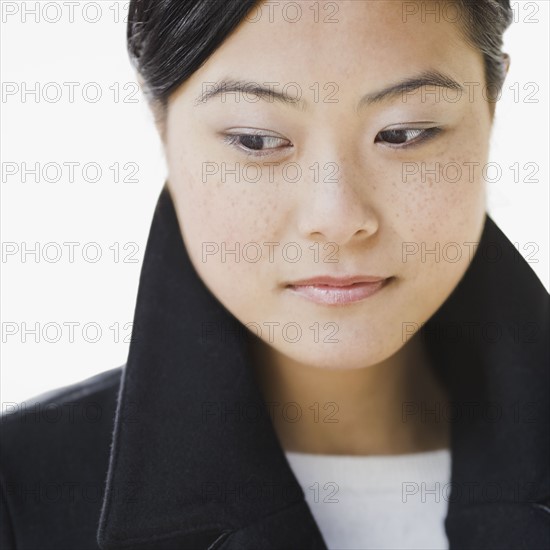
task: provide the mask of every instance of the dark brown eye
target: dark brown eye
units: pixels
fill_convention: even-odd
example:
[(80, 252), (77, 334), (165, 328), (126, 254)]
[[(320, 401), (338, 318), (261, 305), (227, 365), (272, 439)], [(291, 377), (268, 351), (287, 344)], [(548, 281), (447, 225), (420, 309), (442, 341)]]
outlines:
[(239, 137), (240, 144), (245, 147), (252, 150), (262, 150), (264, 143), (263, 144), (264, 137), (256, 135), (243, 135)]
[(285, 147), (292, 146), (292, 144), (286, 139), (274, 136), (258, 134), (228, 134), (224, 139), (225, 142), (234, 147), (242, 151), (249, 156), (263, 156), (268, 154), (272, 154), (278, 150), (281, 150)]
[(429, 138), (434, 136), (442, 130), (440, 128), (412, 129), (405, 128), (403, 129), (393, 129), (380, 132), (376, 137), (375, 142), (376, 143), (382, 142), (391, 145), (401, 145), (406, 146), (419, 143)]

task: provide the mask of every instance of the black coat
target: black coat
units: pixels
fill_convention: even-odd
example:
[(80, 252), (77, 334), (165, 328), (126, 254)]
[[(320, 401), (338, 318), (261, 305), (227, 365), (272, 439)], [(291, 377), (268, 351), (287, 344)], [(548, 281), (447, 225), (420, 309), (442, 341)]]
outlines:
[[(263, 406), (260, 392), (247, 362), (243, 339), (236, 336), (243, 327), (208, 290), (194, 270), (183, 244), (171, 196), (165, 185), (155, 211), (142, 268), (128, 360), (124, 366), (39, 397), (40, 406), (3, 415), (1, 466), (2, 501), (1, 550), (168, 549), (327, 549), (277, 437), (268, 414), (252, 417), (229, 412)], [(480, 246), (462, 281), (424, 328), (433, 363), (461, 413), (451, 423), (451, 492), (445, 526), (451, 549), (541, 549), (550, 547), (550, 456), (549, 296), (533, 271), (488, 215)]]

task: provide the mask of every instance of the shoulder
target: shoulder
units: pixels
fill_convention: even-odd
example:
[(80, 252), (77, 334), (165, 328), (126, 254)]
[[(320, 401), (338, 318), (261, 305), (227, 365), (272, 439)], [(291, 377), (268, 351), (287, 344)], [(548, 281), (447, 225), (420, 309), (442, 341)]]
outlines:
[(64, 386), (41, 394), (19, 403), (3, 403), (3, 413), (0, 417), (0, 425), (4, 447), (30, 444), (32, 439), (55, 438), (57, 433), (66, 436), (68, 431), (81, 432), (83, 428), (89, 427), (89, 432), (97, 432), (105, 429), (105, 425), (111, 423), (116, 407), (116, 400), (123, 367), (117, 367), (70, 385)]
[[(83, 521), (83, 536), (95, 537), (95, 523), (99, 515), (107, 472), (118, 394), (123, 367), (117, 367), (76, 383), (44, 393), (20, 403), (4, 403), (4, 413), (0, 418), (0, 482), (2, 491), (3, 519), (9, 518), (9, 534), (2, 528), (2, 539), (17, 540), (17, 546), (34, 547), (42, 543), (33, 536), (43, 536), (65, 517), (77, 517)], [(59, 544), (68, 542), (60, 539)]]

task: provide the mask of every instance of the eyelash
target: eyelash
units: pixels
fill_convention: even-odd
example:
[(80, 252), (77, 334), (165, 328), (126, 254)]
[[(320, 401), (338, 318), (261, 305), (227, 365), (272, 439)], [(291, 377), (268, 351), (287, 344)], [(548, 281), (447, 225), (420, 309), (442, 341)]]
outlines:
[[(403, 145), (399, 144), (388, 144), (385, 146), (395, 149), (407, 149), (421, 144), (437, 136), (443, 129), (439, 127), (432, 127), (430, 128), (400, 128), (382, 131), (375, 137), (375, 143), (379, 143), (383, 140), (378, 140), (378, 136), (391, 132), (420, 132), (419, 137), (416, 137)], [(251, 133), (247, 134), (226, 134), (223, 141), (229, 145), (234, 147), (250, 157), (261, 157), (274, 154), (272, 149), (264, 151), (250, 149), (238, 144), (239, 140), (243, 138), (257, 138), (270, 139), (290, 142), (284, 138), (257, 133)]]

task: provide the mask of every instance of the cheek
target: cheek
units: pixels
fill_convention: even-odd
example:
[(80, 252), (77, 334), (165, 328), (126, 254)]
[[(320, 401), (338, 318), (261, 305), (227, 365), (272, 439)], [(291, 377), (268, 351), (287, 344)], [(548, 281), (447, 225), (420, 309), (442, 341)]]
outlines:
[(446, 238), (456, 238), (463, 233), (467, 235), (473, 223), (480, 215), (485, 203), (485, 187), (481, 173), (481, 166), (474, 167), (470, 156), (459, 157), (454, 155), (447, 160), (428, 163), (421, 163), (417, 174), (408, 178), (406, 184), (400, 183), (398, 189), (393, 192), (389, 203), (398, 215), (399, 221), (398, 226), (403, 234), (417, 239), (424, 238), (431, 240)]
[(212, 292), (225, 306), (239, 317), (249, 312), (267, 298), (261, 294), (261, 287), (270, 278), (275, 264), (269, 261), (269, 249), (263, 243), (282, 242), (285, 214), (282, 210), (286, 202), (280, 200), (280, 193), (266, 182), (253, 183), (242, 177), (237, 181), (233, 171), (236, 162), (209, 166), (210, 174), (205, 174), (202, 162), (181, 159), (179, 163), (170, 165), (170, 182), (183, 238), (194, 266), (201, 278)]
[(473, 128), (471, 123), (464, 122), (433, 150), (421, 158), (405, 160), (393, 169), (391, 197), (386, 197), (385, 202), (392, 211), (396, 231), (403, 237), (411, 240), (443, 243), (449, 241), (462, 242), (477, 234), (479, 222), (485, 211), (485, 192), (484, 171), (487, 163), (490, 125), (481, 123), (479, 128)]
[(418, 240), (439, 241), (465, 239), (477, 234), (479, 222), (485, 211), (485, 192), (484, 171), (487, 165), (491, 124), (486, 105), (472, 103), (465, 114), (437, 145), (428, 147), (425, 154), (411, 152), (411, 157), (393, 168), (391, 197), (385, 201), (394, 211), (393, 219), (398, 219), (396, 229), (402, 236)]
[[(403, 276), (409, 287), (408, 297), (402, 315), (424, 323), (445, 300), (456, 286), (469, 266), (481, 234), (485, 213), (485, 187), (483, 171), (487, 161), (487, 143), (482, 135), (476, 143), (466, 141), (465, 132), (424, 161), (417, 161), (409, 169), (409, 176), (404, 178), (402, 169), (396, 169), (392, 177), (391, 196), (384, 198), (392, 237), (394, 256), (400, 258)], [(468, 146), (459, 146), (468, 142)]]

